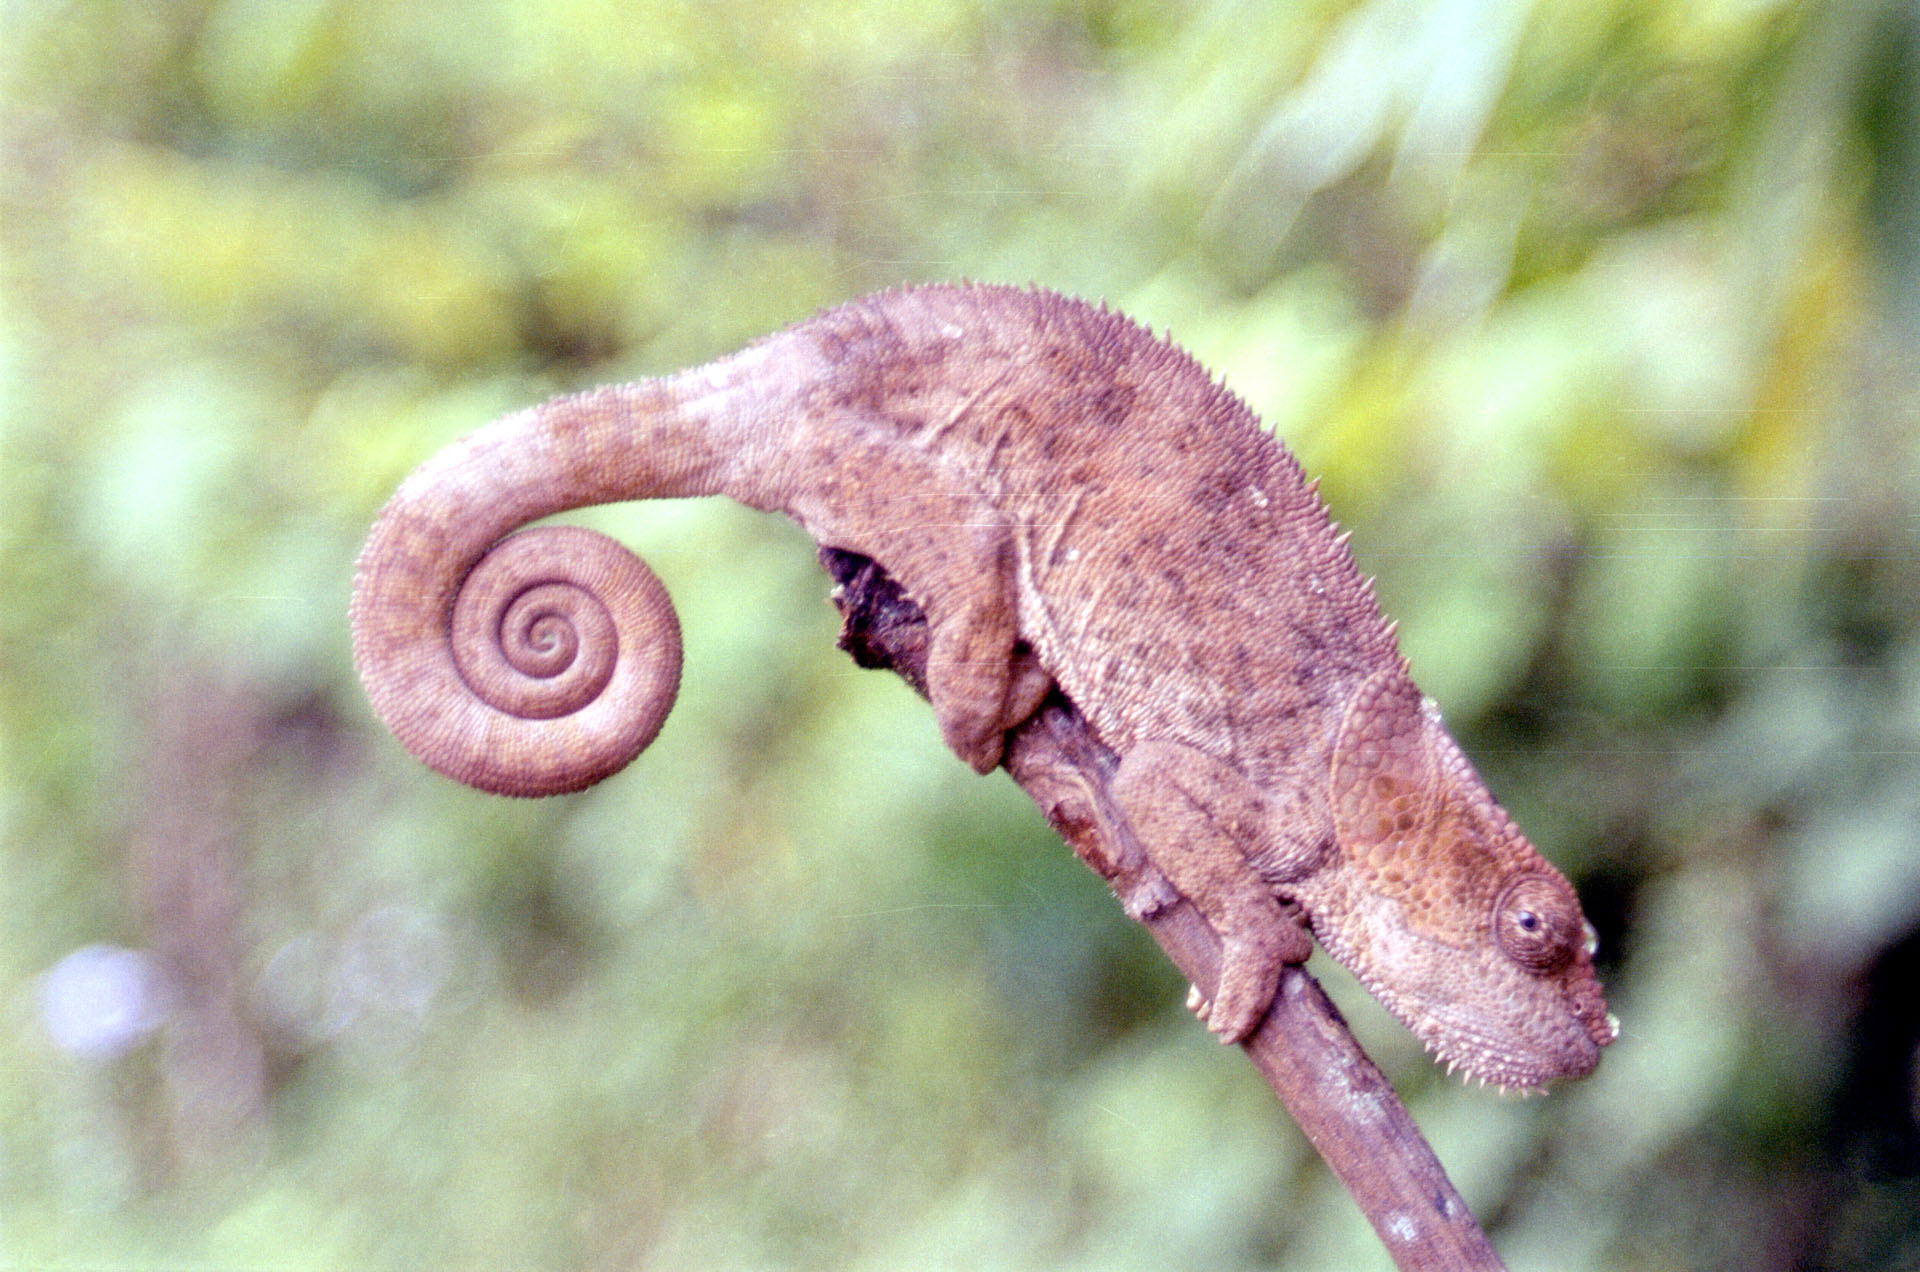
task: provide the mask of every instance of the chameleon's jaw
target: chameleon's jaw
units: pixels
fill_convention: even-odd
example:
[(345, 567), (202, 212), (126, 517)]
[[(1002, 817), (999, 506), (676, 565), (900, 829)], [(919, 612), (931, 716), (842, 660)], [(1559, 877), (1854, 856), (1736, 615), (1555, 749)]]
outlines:
[(1567, 963), (1543, 973), (1521, 967), (1485, 944), (1458, 947), (1411, 929), (1401, 908), (1386, 898), (1361, 898), (1339, 930), (1316, 924), (1319, 942), (1418, 1038), (1426, 1050), (1451, 1073), (1507, 1091), (1530, 1091), (1557, 1079), (1579, 1077), (1591, 1072), (1619, 1031), (1592, 973), (1591, 949), (1583, 946)]
[(1451, 1074), (1507, 1094), (1536, 1094), (1544, 1086), (1559, 1079), (1583, 1077), (1597, 1066), (1601, 1051), (1617, 1035), (1618, 1023), (1604, 1010), (1596, 1020), (1580, 1018), (1557, 1039), (1542, 1039), (1532, 1050), (1514, 1046), (1510, 1039), (1489, 1036), (1469, 1021), (1463, 1024), (1446, 1020), (1444, 1007), (1431, 1005), (1426, 1009), (1437, 1014), (1428, 1019), (1438, 1022), (1416, 1032), (1429, 1054)]

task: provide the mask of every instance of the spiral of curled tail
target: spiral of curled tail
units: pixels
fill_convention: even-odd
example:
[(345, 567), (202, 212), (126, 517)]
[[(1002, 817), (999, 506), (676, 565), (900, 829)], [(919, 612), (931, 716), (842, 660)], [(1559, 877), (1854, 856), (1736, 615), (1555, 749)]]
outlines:
[(501, 795), (540, 796), (581, 790), (620, 770), (654, 739), (677, 695), (682, 649), (678, 620), (663, 586), (646, 564), (613, 539), (576, 526), (540, 526), (499, 539), (463, 574), (454, 554), (403, 508), (389, 510), (370, 536), (356, 575), (352, 611), (355, 663), (377, 715), (418, 759), (454, 780)]

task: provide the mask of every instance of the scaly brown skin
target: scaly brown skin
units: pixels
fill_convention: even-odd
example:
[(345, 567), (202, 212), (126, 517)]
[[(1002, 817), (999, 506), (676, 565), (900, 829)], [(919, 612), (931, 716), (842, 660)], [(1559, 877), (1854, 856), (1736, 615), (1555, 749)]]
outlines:
[[(1305, 958), (1311, 943), (1287, 908), (1447, 1065), (1508, 1088), (1589, 1072), (1615, 1031), (1593, 974), (1590, 935), (1573, 892), (1500, 809), (1414, 685), (1370, 590), (1291, 455), (1187, 354), (1120, 315), (1042, 290), (933, 285), (875, 295), (819, 315), (714, 363), (660, 379), (569, 396), (506, 417), (442, 451), (402, 484), (362, 551), (352, 606), (355, 659), (377, 712), (421, 760), (462, 782), (516, 796), (579, 790), (623, 766), (653, 738), (678, 688), (679, 630), (659, 582), (624, 548), (582, 529), (515, 529), (563, 509), (621, 500), (715, 494), (793, 517), (823, 545), (875, 560), (927, 614), (927, 688), (944, 741), (981, 773), (1000, 762), (1003, 736), (1056, 684), (1120, 760), (1104, 813), (1222, 934), (1223, 974), (1207, 1023), (1227, 1040), (1243, 1038), (1266, 1013), (1282, 963)], [(618, 631), (618, 657), (588, 649)]]

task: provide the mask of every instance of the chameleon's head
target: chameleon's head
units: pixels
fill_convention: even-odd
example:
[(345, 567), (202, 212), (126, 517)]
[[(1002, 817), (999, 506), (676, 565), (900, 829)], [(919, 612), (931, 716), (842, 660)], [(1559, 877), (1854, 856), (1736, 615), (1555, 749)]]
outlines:
[(1525, 1088), (1590, 1071), (1617, 1031), (1593, 971), (1594, 935), (1569, 884), (1534, 849), (1494, 799), (1403, 668), (1371, 676), (1348, 708), (1331, 761), (1331, 803), (1342, 870), (1322, 872), (1339, 892), (1314, 907), (1316, 937), (1450, 1068), (1504, 1088)]

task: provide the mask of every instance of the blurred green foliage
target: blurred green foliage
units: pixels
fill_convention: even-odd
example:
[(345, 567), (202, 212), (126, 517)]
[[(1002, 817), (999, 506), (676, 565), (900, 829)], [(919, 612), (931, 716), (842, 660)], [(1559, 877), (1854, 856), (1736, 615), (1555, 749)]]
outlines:
[(1523, 1103), (1452, 1086), (1333, 968), (1326, 973), (1515, 1269), (1920, 1267), (1920, 376), (1920, 15), (1894, 0), (1387, 0), (1196, 4), (521, 0), (15, 0), (0, 4), (0, 597), (0, 1266), (24, 1268), (1371, 1268), (1386, 1257), (1248, 1068), (1181, 1015), (1177, 979), (1004, 778), (977, 779), (942, 751), (922, 703), (838, 655), (809, 544), (788, 525), (707, 503), (594, 511), (663, 572), (688, 630), (686, 689), (659, 743), (630, 771), (587, 795), (527, 805), (461, 791), (415, 767), (370, 719), (346, 659), (345, 592), (358, 539), (396, 481), (446, 439), (552, 391), (691, 365), (841, 298), (909, 279), (1027, 280), (1106, 299), (1176, 336), (1248, 398), (1324, 480), (1427, 688), (1540, 846), (1582, 883), (1625, 1034), (1593, 1079)]

